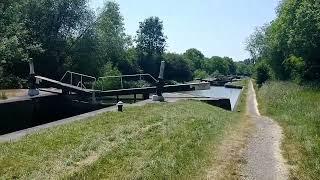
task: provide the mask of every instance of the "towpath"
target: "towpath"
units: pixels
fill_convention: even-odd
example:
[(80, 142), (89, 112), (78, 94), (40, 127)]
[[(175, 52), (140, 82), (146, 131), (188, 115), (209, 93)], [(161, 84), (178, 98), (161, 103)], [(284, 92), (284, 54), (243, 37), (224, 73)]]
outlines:
[(283, 136), (281, 127), (277, 123), (271, 119), (260, 115), (256, 98), (255, 90), (254, 90), (252, 82), (250, 81), (248, 90), (247, 109), (247, 113), (250, 120), (254, 125), (255, 130), (251, 134), (248, 138), (248, 143), (245, 149), (244, 154), (244, 158), (246, 163), (243, 168), (241, 174), (244, 179), (271, 180), (277, 180), (288, 179), (288, 171), (286, 166), (285, 161), (281, 154), (281, 146), (282, 136)]

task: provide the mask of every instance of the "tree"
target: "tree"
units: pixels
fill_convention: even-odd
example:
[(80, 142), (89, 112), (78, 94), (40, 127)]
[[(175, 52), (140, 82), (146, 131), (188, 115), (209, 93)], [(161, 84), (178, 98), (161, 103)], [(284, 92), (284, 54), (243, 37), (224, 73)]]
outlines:
[(247, 40), (246, 45), (246, 49), (251, 55), (252, 56), (251, 63), (255, 64), (258, 60), (259, 62), (260, 57), (263, 56), (266, 50), (266, 46), (265, 42), (266, 38), (266, 29), (268, 28), (268, 24), (264, 26), (259, 28), (256, 28), (253, 34), (251, 34)]
[(92, 13), (88, 8), (86, 4), (87, 0), (27, 0), (24, 10), (25, 15), (24, 22), (32, 40), (41, 43), (44, 52), (39, 55), (35, 55), (31, 58), (35, 59), (36, 71), (39, 73), (52, 78), (59, 76), (63, 71), (63, 66), (67, 57), (69, 44), (75, 37), (81, 33), (90, 22)]
[(251, 76), (253, 73), (253, 64), (248, 63), (245, 59), (244, 61), (241, 61), (236, 63), (237, 67), (237, 75)]
[(28, 76), (28, 61), (31, 60), (33, 55), (42, 52), (41, 44), (36, 41), (31, 39), (30, 34), (26, 27), (24, 22), (24, 18), (23, 9), (26, 3), (25, 1), (19, 0), (8, 0), (0, 3), (0, 65), (0, 88), (11, 88), (13, 87), (20, 88), (24, 85), (21, 79), (26, 79)]
[(210, 74), (212, 74), (217, 71), (218, 72), (221, 74), (226, 75), (228, 74), (229, 70), (229, 65), (227, 61), (223, 58), (216, 56), (211, 57), (213, 58), (208, 59), (205, 61), (205, 65), (204, 69)]
[(140, 22), (139, 29), (137, 32), (137, 37), (136, 39), (137, 47), (136, 47), (138, 55), (138, 63), (143, 70), (144, 72), (149, 73), (155, 76), (158, 74), (159, 68), (160, 63), (163, 58), (162, 56), (165, 50), (166, 42), (166, 37), (164, 36), (163, 29), (163, 22), (157, 17), (152, 17), (148, 18), (142, 22)]
[(192, 80), (192, 74), (191, 69), (188, 63), (184, 57), (183, 55), (171, 53), (166, 53), (168, 54), (165, 54), (164, 58), (166, 62), (165, 78), (169, 80), (173, 80), (181, 82), (189, 81)]
[(97, 76), (101, 75), (101, 67), (103, 67), (105, 63), (104, 62), (99, 53), (100, 51), (99, 40), (96, 32), (94, 28), (90, 28), (92, 29), (87, 30), (85, 34), (75, 43), (74, 44), (71, 50), (70, 50), (67, 58), (65, 64), (66, 69), (85, 74), (93, 76)]
[(120, 12), (120, 8), (118, 4), (114, 2), (108, 1), (105, 5), (103, 9), (98, 18), (97, 27), (97, 32), (99, 43), (99, 53), (101, 57), (104, 64), (108, 62), (112, 62), (120, 71), (125, 72), (131, 67), (127, 67), (128, 63), (125, 58), (125, 52), (128, 47), (128, 44), (130, 44), (130, 39), (124, 32), (125, 28), (124, 27), (123, 18)]
[(293, 56), (301, 58), (304, 62), (302, 65), (304, 70), (300, 72), (302, 77), (309, 80), (320, 79), (320, 33), (320, 26), (317, 25), (320, 23), (320, 5), (317, 1), (303, 0), (282, 0), (282, 1), (277, 10), (277, 17), (269, 24), (258, 30), (249, 38), (249, 42), (247, 48), (251, 54), (253, 59), (264, 59), (271, 67), (277, 78), (286, 80), (287, 79), (292, 79), (292, 70), (284, 63)]
[(210, 77), (209, 76), (206, 71), (200, 70), (196, 70), (194, 73), (194, 77), (196, 78), (203, 79)]
[(192, 68), (192, 70), (201, 69), (203, 66), (205, 57), (202, 53), (202, 52), (194, 48), (190, 48), (192, 49), (188, 49), (184, 54), (185, 57), (190, 64)]
[(227, 73), (231, 75), (235, 75), (237, 72), (237, 66), (235, 62), (234, 62), (232, 58), (226, 57), (223, 58), (224, 60), (228, 65), (228, 71)]
[(271, 78), (271, 71), (269, 66), (263, 61), (262, 61), (258, 63), (256, 67), (256, 81), (259, 86), (260, 86), (264, 83)]
[(109, 90), (120, 89), (121, 87), (121, 83), (120, 78), (107, 78), (107, 76), (120, 76), (121, 74), (121, 73), (116, 67), (115, 68), (111, 62), (107, 62), (109, 63), (106, 63), (102, 70), (102, 75), (106, 78), (100, 79), (98, 80), (96, 84), (96, 88), (102, 90)]

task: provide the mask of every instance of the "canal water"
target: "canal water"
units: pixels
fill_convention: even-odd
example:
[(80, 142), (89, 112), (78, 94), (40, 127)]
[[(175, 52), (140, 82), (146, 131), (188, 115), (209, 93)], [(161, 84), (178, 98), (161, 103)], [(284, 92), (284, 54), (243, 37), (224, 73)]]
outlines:
[(231, 105), (232, 110), (234, 110), (241, 93), (241, 89), (229, 88), (217, 86), (211, 86), (210, 89), (206, 90), (191, 91), (186, 93), (193, 95), (216, 98), (226, 98), (230, 99)]

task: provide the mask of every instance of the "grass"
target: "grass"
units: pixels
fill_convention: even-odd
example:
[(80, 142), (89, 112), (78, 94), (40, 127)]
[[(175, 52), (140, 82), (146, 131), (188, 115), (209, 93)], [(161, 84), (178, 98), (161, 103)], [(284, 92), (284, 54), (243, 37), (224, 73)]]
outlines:
[(240, 81), (236, 81), (229, 83), (232, 85), (238, 86), (242, 86), (242, 87), (246, 86), (248, 82), (248, 78), (244, 78), (246, 79), (241, 79)]
[(5, 92), (1, 92), (0, 96), (0, 100), (6, 100), (7, 98), (7, 96)]
[(320, 172), (320, 95), (320, 88), (313, 86), (301, 86), (288, 82), (269, 82), (262, 87), (258, 92), (258, 98), (260, 109), (262, 113), (271, 117), (275, 120), (279, 122), (284, 129), (285, 137), (283, 145), (284, 154), (292, 168), (291, 173), (291, 179), (318, 179)]
[(239, 85), (243, 86), (243, 90), (237, 107), (237, 111), (239, 112), (239, 118), (236, 123), (235, 123), (226, 130), (225, 130), (223, 139), (216, 151), (212, 158), (216, 160), (213, 164), (214, 171), (217, 171), (218, 168), (222, 171), (216, 174), (208, 179), (243, 179), (243, 168), (246, 163), (244, 153), (248, 140), (248, 138), (251, 133), (253, 127), (252, 123), (247, 115), (247, 103), (246, 105), (247, 100), (248, 86), (249, 79), (247, 78), (240, 81)]
[(126, 108), (124, 113), (110, 112), (87, 120), (53, 128), (43, 132), (28, 136), (17, 142), (4, 143), (0, 144), (0, 179), (44, 179), (49, 177), (53, 179), (61, 178), (66, 179), (154, 179), (182, 179), (205, 178), (206, 170), (213, 162), (212, 156), (215, 148), (223, 138), (225, 130), (233, 126), (241, 117), (243, 113), (230, 112), (196, 101), (182, 101), (177, 103), (150, 104), (143, 107)]

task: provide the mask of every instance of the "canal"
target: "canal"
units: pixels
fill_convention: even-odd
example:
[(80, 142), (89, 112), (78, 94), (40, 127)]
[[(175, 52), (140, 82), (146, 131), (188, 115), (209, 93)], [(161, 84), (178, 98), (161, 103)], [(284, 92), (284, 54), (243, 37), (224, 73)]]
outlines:
[(206, 90), (202, 90), (186, 92), (188, 94), (199, 96), (209, 97), (214, 98), (226, 98), (230, 99), (231, 105), (232, 110), (234, 110), (236, 106), (242, 90), (241, 89), (229, 88), (217, 86), (211, 86), (210, 89)]

